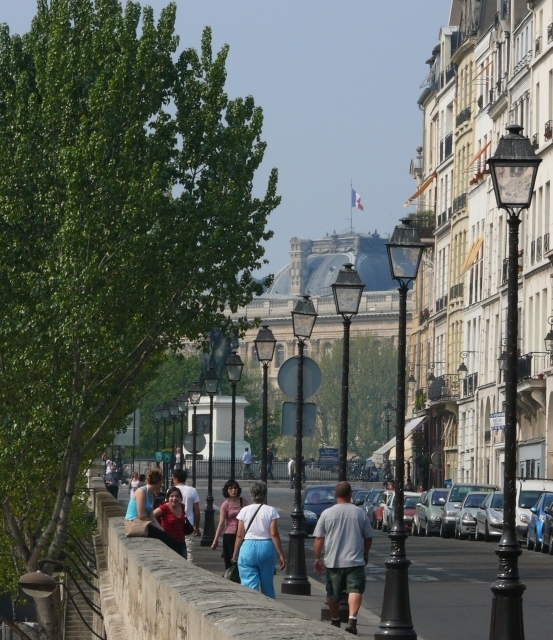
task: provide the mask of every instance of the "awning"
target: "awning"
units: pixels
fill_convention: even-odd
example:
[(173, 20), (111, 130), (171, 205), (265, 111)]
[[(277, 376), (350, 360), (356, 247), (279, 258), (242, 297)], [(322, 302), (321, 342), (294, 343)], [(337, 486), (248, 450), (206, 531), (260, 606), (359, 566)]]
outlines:
[[(395, 437), (382, 446), (371, 455), (372, 459), (376, 464), (380, 464), (383, 462), (383, 458), (384, 454), (389, 452), (396, 444), (396, 439)], [(407, 438), (421, 423), (427, 419), (427, 416), (423, 416), (411, 420), (405, 425), (404, 438)]]
[(491, 144), (491, 140), (488, 142), (473, 155), (463, 170), (464, 171), (468, 171), (475, 161), (480, 158), (480, 157), (487, 149)]
[(415, 192), (404, 204), (403, 206), (409, 206), (411, 203), (411, 201), (417, 198), (429, 187), (432, 182), (437, 176), (437, 172), (434, 172)]
[(461, 269), (460, 275), (464, 275), (472, 266), (477, 256), (479, 250), (483, 243), (484, 236), (480, 236), (477, 240), (474, 241), (468, 252), (464, 263)]

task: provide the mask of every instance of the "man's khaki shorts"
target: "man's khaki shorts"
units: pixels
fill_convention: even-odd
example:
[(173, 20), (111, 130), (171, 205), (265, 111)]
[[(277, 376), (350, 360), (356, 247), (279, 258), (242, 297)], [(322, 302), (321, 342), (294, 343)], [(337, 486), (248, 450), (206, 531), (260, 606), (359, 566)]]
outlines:
[(325, 568), (326, 578), (326, 588), (327, 596), (335, 601), (340, 601), (342, 593), (364, 593), (366, 583), (364, 566), (354, 566), (356, 567), (338, 568)]

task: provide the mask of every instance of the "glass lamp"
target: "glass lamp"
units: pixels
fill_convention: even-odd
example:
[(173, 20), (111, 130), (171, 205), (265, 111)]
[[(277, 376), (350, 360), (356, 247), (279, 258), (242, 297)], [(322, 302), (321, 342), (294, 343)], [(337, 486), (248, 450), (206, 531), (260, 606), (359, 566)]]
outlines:
[(293, 330), (295, 337), (301, 340), (305, 340), (310, 338), (317, 317), (317, 313), (309, 295), (305, 295), (300, 299), (299, 299), (292, 313)]
[(158, 421), (159, 419), (160, 421), (162, 416), (161, 411), (161, 405), (156, 405), (154, 408), (153, 412), (154, 414), (154, 420)]
[(170, 413), (171, 417), (177, 417), (179, 413), (179, 407), (177, 399), (176, 398), (171, 400), (168, 404), (169, 404)]
[[(244, 364), (238, 354), (236, 349), (234, 349), (231, 354), (228, 358), (226, 362), (226, 367), (228, 378), (230, 382), (236, 382), (236, 383), (240, 381)], [(207, 387), (207, 381), (206, 384)]]
[(209, 395), (216, 395), (219, 383), (219, 379), (215, 370), (212, 366), (206, 374), (205, 378), (205, 382), (206, 390)]
[(194, 382), (189, 389), (189, 397), (191, 405), (198, 405), (200, 401), (202, 391), (200, 386), (198, 382)]
[(178, 408), (179, 414), (184, 414), (187, 412), (188, 402), (188, 397), (185, 392), (181, 392), (177, 398)]
[(416, 279), (423, 251), (426, 247), (420, 240), (419, 234), (416, 228), (411, 226), (412, 219), (408, 218), (402, 218), (399, 225), (395, 227), (389, 242), (386, 244), (392, 277), (394, 279), (405, 282)]
[(336, 281), (331, 285), (334, 297), (337, 313), (346, 317), (350, 317), (357, 314), (359, 307), (364, 286), (357, 271), (353, 270), (353, 264), (347, 262), (339, 272)]
[(460, 365), (457, 371), (459, 380), (461, 381), (465, 380), (468, 374), (468, 369), (466, 365), (463, 361)]
[(162, 419), (166, 419), (169, 417), (170, 413), (170, 408), (169, 403), (163, 403), (161, 406), (161, 415)]
[(276, 345), (276, 340), (272, 332), (267, 325), (263, 325), (259, 331), (254, 341), (258, 359), (261, 362), (271, 362), (273, 358)]

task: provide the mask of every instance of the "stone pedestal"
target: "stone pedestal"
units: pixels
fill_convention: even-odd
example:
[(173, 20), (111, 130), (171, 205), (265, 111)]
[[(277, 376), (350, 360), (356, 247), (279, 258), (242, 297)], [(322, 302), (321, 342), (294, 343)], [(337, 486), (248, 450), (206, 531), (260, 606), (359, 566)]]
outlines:
[[(214, 396), (213, 419), (214, 423), (213, 430), (213, 458), (230, 458), (231, 452), (231, 418), (232, 396)], [(235, 445), (236, 459), (241, 462), (245, 447), (250, 447), (249, 443), (244, 440), (244, 410), (249, 404), (243, 396), (236, 396), (236, 434)], [(206, 440), (206, 447), (202, 450), (197, 453), (203, 456), (204, 461), (208, 459), (209, 451), (209, 419), (210, 405), (208, 396), (202, 396), (196, 411), (198, 422), (202, 421), (206, 426), (204, 433)], [(189, 407), (188, 418), (188, 431), (192, 431), (193, 410)], [(261, 452), (257, 452), (259, 456)]]

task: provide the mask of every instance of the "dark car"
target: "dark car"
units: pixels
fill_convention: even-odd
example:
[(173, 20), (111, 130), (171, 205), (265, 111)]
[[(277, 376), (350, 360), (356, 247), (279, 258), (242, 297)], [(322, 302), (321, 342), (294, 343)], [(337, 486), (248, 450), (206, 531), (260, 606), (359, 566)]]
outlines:
[(543, 493), (535, 506), (530, 508), (531, 514), (531, 518), (527, 528), (527, 549), (530, 550), (541, 551), (542, 542), (543, 528), (547, 513), (546, 511), (553, 503), (553, 493)]
[(377, 489), (373, 490), (366, 496), (363, 507), (365, 510), (373, 527), (376, 528), (376, 509), (380, 503), (380, 499), (383, 493), (383, 490)]
[[(335, 489), (335, 484), (330, 485), (323, 485), (307, 486), (304, 491), (303, 498), (302, 507), (304, 514), (302, 525), (303, 530), (309, 535), (313, 534), (317, 522), (322, 512), (335, 504), (336, 504)], [(357, 494), (361, 491), (368, 491), (361, 487), (352, 487), (352, 497), (354, 502)]]

